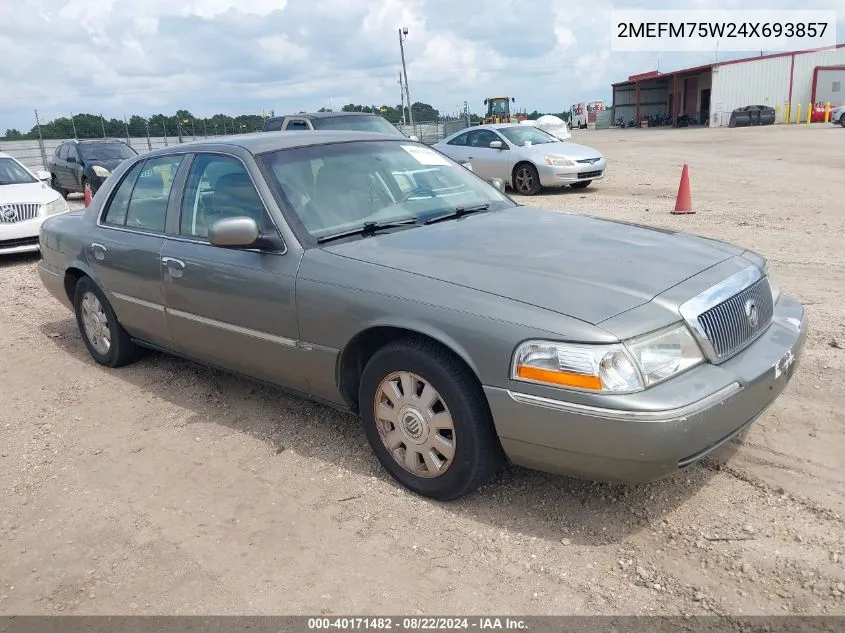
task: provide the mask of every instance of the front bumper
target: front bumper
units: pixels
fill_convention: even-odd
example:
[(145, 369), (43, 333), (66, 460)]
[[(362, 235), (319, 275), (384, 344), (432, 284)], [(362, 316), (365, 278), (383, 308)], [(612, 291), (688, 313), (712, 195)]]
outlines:
[(35, 252), (40, 250), (39, 243), (39, 233), (41, 225), (47, 216), (39, 216), (33, 219), (19, 222), (5, 224), (0, 224), (0, 255), (5, 255), (18, 253)]
[(537, 165), (541, 185), (544, 187), (558, 187), (584, 181), (591, 181), (600, 180), (605, 177), (607, 162), (606, 158), (602, 158), (597, 163), (578, 163), (574, 166), (562, 167), (556, 167), (545, 165)]
[[(744, 432), (759, 415), (776, 400), (790, 381), (802, 352), (808, 331), (804, 307), (783, 294), (778, 302), (772, 324), (762, 336), (744, 351), (719, 366), (705, 364), (638, 394), (631, 394), (631, 408), (586, 406), (565, 401), (561, 397), (551, 398), (512, 389), (485, 387), (497, 431), (506, 454), (515, 465), (594, 480), (630, 483), (653, 481), (673, 474), (700, 460)], [(678, 389), (700, 390), (703, 383), (709, 386), (709, 394), (668, 410), (659, 408), (660, 392), (667, 394), (674, 390), (672, 400), (676, 400)], [(648, 409), (639, 405), (644, 402), (652, 403)]]

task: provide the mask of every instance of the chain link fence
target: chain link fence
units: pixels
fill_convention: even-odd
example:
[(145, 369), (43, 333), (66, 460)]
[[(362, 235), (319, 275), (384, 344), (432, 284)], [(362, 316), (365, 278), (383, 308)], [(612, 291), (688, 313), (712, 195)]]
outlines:
[(259, 115), (246, 115), (235, 117), (219, 115), (209, 118), (200, 119), (177, 112), (175, 116), (159, 115), (147, 118), (136, 115), (107, 119), (101, 115), (81, 114), (59, 115), (52, 117), (36, 111), (33, 126), (27, 133), (12, 128), (7, 130), (5, 136), (0, 137), (0, 151), (11, 155), (33, 170), (46, 169), (50, 158), (61, 144), (68, 140), (79, 139), (113, 138), (122, 140), (140, 153), (177, 144), (205, 138), (260, 131), (266, 117)]
[[(243, 115), (236, 117), (218, 115), (208, 118), (195, 118), (186, 111), (179, 111), (174, 115), (157, 115), (147, 118), (135, 115), (107, 119), (101, 115), (44, 113), (36, 111), (31, 129), (25, 132), (10, 128), (0, 140), (0, 150), (14, 157), (33, 170), (46, 170), (49, 162), (59, 146), (67, 140), (78, 139), (113, 138), (123, 140), (139, 153), (201, 139), (260, 131), (268, 115)], [(431, 145), (470, 125), (469, 116), (434, 117), (427, 113), (419, 113), (429, 118), (418, 119), (416, 111), (414, 124), (399, 122), (394, 125), (407, 136), (415, 136), (422, 142)]]

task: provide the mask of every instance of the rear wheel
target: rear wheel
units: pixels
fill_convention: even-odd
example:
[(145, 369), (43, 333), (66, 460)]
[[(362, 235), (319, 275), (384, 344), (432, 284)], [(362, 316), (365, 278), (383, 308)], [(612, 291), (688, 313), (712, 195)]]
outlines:
[(839, 124), (844, 128), (845, 128), (845, 114), (842, 114), (839, 120)]
[(591, 184), (592, 180), (585, 180), (587, 181), (582, 181), (574, 183), (571, 183), (571, 187), (575, 189), (582, 189), (587, 187)]
[(360, 411), (368, 441), (380, 462), (397, 481), (416, 493), (439, 500), (450, 500), (473, 491), (490, 478), (503, 462), (503, 453), (495, 432), (485, 397), (470, 373), (455, 357), (435, 344), (422, 340), (410, 339), (391, 343), (376, 352), (364, 369), (359, 390)]
[(104, 294), (87, 275), (77, 282), (74, 294), (74, 306), (78, 327), (87, 349), (96, 362), (102, 365), (114, 368), (132, 363), (140, 357), (140, 349), (133, 342), (118, 321), (114, 312)]
[(513, 175), (513, 187), (516, 192), (522, 195), (530, 196), (538, 193), (541, 187), (538, 172), (535, 166), (529, 163), (522, 163), (515, 167)]

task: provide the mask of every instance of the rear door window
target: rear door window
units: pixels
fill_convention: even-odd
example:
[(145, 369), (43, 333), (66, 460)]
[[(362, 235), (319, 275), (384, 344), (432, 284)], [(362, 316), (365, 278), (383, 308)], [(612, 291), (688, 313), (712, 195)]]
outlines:
[(174, 177), (183, 158), (182, 156), (165, 156), (148, 160), (144, 163), (133, 188), (126, 213), (125, 227), (139, 230), (160, 233), (164, 233), (168, 201)]

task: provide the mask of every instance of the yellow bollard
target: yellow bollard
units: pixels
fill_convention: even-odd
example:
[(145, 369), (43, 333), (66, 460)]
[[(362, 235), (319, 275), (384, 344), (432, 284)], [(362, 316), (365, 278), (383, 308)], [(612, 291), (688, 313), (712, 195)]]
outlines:
[(800, 124), (801, 120), (801, 103), (797, 104), (796, 113), (796, 124)]
[(830, 120), (831, 103), (828, 101), (825, 106), (825, 113), (824, 122), (829, 124)]
[(806, 122), (808, 125), (811, 124), (812, 119), (812, 115), (814, 108), (812, 103), (811, 102), (808, 106), (807, 117)]
[(787, 102), (785, 105), (785, 108), (784, 123), (789, 124), (790, 122), (790, 111), (791, 103)]

